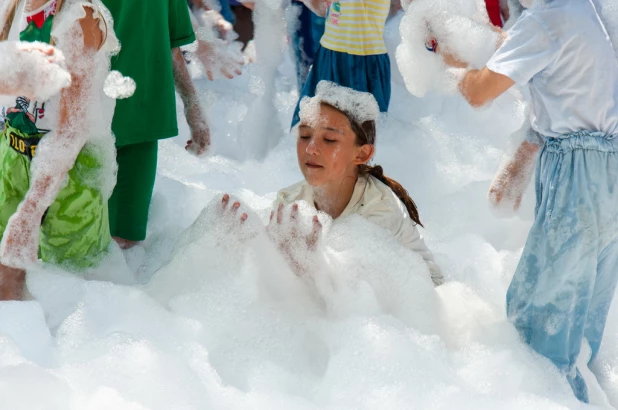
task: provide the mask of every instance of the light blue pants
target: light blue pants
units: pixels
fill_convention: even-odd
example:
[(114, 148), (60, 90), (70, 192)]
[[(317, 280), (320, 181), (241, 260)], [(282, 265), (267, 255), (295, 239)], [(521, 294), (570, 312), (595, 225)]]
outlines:
[(585, 337), (592, 348), (592, 359), (598, 353), (610, 304), (615, 290), (618, 273), (618, 140), (603, 133), (580, 132), (561, 138), (546, 138), (538, 160), (536, 175), (536, 216), (519, 263), (507, 293), (507, 313), (524, 339), (534, 350), (550, 359), (565, 374), (579, 401), (588, 402), (587, 388), (575, 364)]

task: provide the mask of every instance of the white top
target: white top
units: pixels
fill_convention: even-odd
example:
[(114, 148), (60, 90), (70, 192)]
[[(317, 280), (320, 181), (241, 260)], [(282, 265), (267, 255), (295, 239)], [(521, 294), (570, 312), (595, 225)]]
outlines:
[(524, 12), (508, 33), (508, 38), (486, 65), (490, 70), (507, 76), (520, 85), (529, 84), (532, 100), (531, 120), (532, 128), (545, 137), (557, 137), (579, 131), (598, 131), (614, 135), (618, 130), (618, 66), (611, 42), (591, 0), (547, 0), (538, 3)]
[[(435, 285), (443, 284), (444, 280), (439, 267), (435, 263), (433, 255), (426, 245), (415, 223), (411, 219), (405, 206), (390, 188), (373, 176), (358, 178), (351, 200), (339, 218), (343, 218), (349, 215), (356, 214), (360, 215), (369, 221), (389, 231), (406, 247), (416, 252), (422, 256), (430, 271), (432, 279)], [(305, 180), (279, 191), (275, 205), (282, 203), (288, 205), (299, 200), (303, 200), (315, 207), (312, 188)]]

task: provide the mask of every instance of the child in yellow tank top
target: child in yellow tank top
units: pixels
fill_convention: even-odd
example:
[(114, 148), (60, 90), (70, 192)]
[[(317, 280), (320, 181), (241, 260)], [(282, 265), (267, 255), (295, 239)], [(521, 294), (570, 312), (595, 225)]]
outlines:
[[(387, 112), (390, 99), (390, 62), (383, 37), (385, 24), (390, 10), (390, 0), (367, 0), (324, 2), (320, 0), (303, 0), (318, 15), (322, 14), (326, 17), (325, 32), (321, 39), (315, 60), (299, 98), (299, 102), (305, 96), (313, 97), (318, 83), (324, 79), (352, 89), (373, 94), (382, 112)], [(299, 108), (298, 104), (292, 122), (292, 127), (299, 122)]]

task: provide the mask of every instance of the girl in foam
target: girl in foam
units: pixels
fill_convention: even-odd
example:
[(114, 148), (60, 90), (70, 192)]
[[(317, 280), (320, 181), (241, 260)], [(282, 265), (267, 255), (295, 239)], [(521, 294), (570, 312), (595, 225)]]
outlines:
[(62, 53), (53, 47), (43, 43), (12, 42), (8, 41), (0, 44), (0, 95), (9, 95), (22, 94), (30, 97), (39, 96), (44, 100), (56, 94), (62, 89), (70, 85), (70, 75), (64, 67), (64, 58)]
[(71, 86), (50, 100), (32, 101), (29, 96), (14, 96), (13, 103), (1, 109), (3, 126), (0, 142), (0, 265), (0, 300), (22, 298), (26, 269), (39, 255), (43, 261), (62, 265), (74, 269), (83, 270), (97, 264), (111, 241), (107, 216), (107, 200), (115, 181), (115, 155), (111, 124), (115, 101), (103, 93), (104, 83), (109, 73), (109, 59), (119, 48), (112, 29), (113, 24), (100, 0), (9, 0), (0, 19), (0, 40), (36, 41), (55, 44), (66, 56), (66, 64), (72, 77)]
[[(297, 151), (299, 167), (306, 179), (279, 192), (277, 200), (277, 219), (281, 220), (285, 206), (292, 206), (292, 215), (299, 210), (296, 201), (303, 201), (327, 214), (335, 220), (356, 214), (389, 231), (406, 247), (422, 256), (428, 267), (435, 285), (440, 285), (445, 280), (418, 230), (418, 225), (422, 226), (416, 206), (406, 191), (400, 184), (384, 175), (381, 166), (368, 166), (375, 153), (376, 119), (379, 114), (378, 104), (372, 94), (360, 92), (322, 80), (318, 85), (315, 98), (305, 97), (301, 103), (300, 117), (301, 121), (298, 130)], [(319, 229), (316, 216), (313, 236)], [(315, 241), (309, 236), (309, 244)]]

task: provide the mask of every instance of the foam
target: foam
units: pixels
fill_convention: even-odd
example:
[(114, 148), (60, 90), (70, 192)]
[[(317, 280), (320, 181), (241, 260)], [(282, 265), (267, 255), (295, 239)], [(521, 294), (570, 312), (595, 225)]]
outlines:
[(453, 93), (457, 91), (456, 82), (448, 74), (446, 66), (441, 55), (427, 51), (425, 45), (432, 38), (437, 40), (439, 46), (443, 51), (452, 54), (473, 68), (482, 68), (497, 48), (498, 34), (490, 28), (484, 1), (472, 0), (415, 0), (406, 6), (406, 11), (400, 25), (401, 43), (397, 48), (396, 56), (398, 65), (408, 90), (415, 96), (422, 97), (432, 90)]
[[(71, 84), (71, 77), (66, 68), (64, 56), (61, 51), (42, 43), (7, 42), (0, 43), (0, 86), (17, 87), (22, 95), (26, 95), (32, 98), (48, 99)], [(48, 56), (37, 50), (53, 50), (53, 54)]]
[(361, 124), (367, 121), (374, 121), (378, 118), (379, 112), (379, 108), (377, 102), (372, 94), (365, 92), (360, 92), (347, 87), (343, 87), (335, 83), (323, 80), (318, 83), (316, 88), (314, 97), (304, 97), (300, 104), (300, 116), (302, 120), (311, 120), (317, 117), (320, 103), (326, 103), (348, 114), (357, 122)]
[[(342, 219), (325, 230), (319, 249), (322, 266), (310, 276), (298, 277), (264, 231), (276, 191), (302, 178), (297, 166), (294, 138), (283, 138), (279, 144), (255, 140), (266, 160), (256, 162), (253, 150), (243, 151), (244, 136), (237, 123), (281, 137), (298, 97), (282, 74), (293, 70), (289, 63), (263, 82), (272, 104), (272, 117), (260, 118), (249, 115), (261, 97), (248, 91), (248, 77), (224, 83), (198, 82), (209, 93), (215, 155), (203, 160), (188, 156), (183, 148), (189, 132), (179, 107), (180, 138), (161, 142), (160, 159), (147, 241), (126, 255), (142, 286), (113, 276), (127, 267), (112, 263), (102, 268), (107, 275), (91, 280), (42, 265), (28, 271), (28, 288), (37, 301), (0, 306), (11, 311), (8, 321), (0, 315), (0, 398), (11, 409), (45, 408), (74, 410), (112, 408), (120, 410), (219, 409), (523, 409), (589, 409), (575, 400), (566, 381), (550, 364), (523, 344), (505, 317), (505, 294), (533, 217), (534, 195), (528, 188), (518, 214), (501, 220), (492, 218), (486, 192), (509, 143), (509, 136), (521, 127), (524, 112), (515, 104), (496, 105), (492, 111), (473, 111), (461, 97), (430, 93), (423, 100), (412, 96), (400, 85), (394, 85), (389, 117), (378, 121), (379, 147), (376, 160), (414, 197), (426, 227), (422, 232), (450, 282), (434, 290), (422, 259), (400, 247), (389, 235), (359, 218)], [(618, 311), (614, 305), (595, 371), (611, 402), (617, 403), (618, 357), (614, 348), (618, 339)], [(250, 214), (244, 232), (234, 218), (221, 220), (216, 211), (223, 191), (242, 202), (240, 211)], [(301, 218), (306, 229), (313, 213), (303, 208)], [(266, 73), (250, 66), (250, 73)]]

